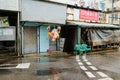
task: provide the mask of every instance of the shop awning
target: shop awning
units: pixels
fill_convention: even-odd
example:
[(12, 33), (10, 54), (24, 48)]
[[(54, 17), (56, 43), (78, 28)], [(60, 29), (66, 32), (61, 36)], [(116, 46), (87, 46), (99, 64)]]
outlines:
[(77, 25), (83, 28), (109, 28), (116, 29), (120, 29), (120, 26), (113, 25), (109, 24), (104, 24), (100, 23), (102, 24), (98, 23), (93, 23), (81, 22), (71, 21), (67, 21), (67, 25)]

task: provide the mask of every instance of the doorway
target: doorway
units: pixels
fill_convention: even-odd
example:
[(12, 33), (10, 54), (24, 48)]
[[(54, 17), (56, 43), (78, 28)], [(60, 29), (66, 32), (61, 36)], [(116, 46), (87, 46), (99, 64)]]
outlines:
[(24, 27), (24, 53), (36, 53), (37, 51), (37, 27)]

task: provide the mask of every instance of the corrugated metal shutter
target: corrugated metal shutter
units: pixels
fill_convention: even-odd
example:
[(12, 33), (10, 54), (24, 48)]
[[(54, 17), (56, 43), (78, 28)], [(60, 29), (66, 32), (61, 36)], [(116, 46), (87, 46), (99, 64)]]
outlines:
[(24, 27), (24, 53), (33, 53), (37, 52), (37, 27)]

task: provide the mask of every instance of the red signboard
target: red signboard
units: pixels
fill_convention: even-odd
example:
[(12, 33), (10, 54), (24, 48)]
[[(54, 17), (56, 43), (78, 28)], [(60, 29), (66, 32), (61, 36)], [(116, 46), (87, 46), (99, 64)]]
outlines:
[(80, 20), (85, 20), (94, 21), (98, 22), (98, 12), (88, 10), (80, 9), (80, 17), (79, 15)]

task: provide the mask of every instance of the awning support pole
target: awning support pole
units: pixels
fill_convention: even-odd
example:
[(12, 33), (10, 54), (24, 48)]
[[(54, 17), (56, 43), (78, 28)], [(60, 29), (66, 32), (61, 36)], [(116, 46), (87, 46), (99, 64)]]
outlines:
[(81, 45), (81, 29), (79, 25), (78, 27), (78, 41), (77, 39), (79, 45), (80, 43)]

